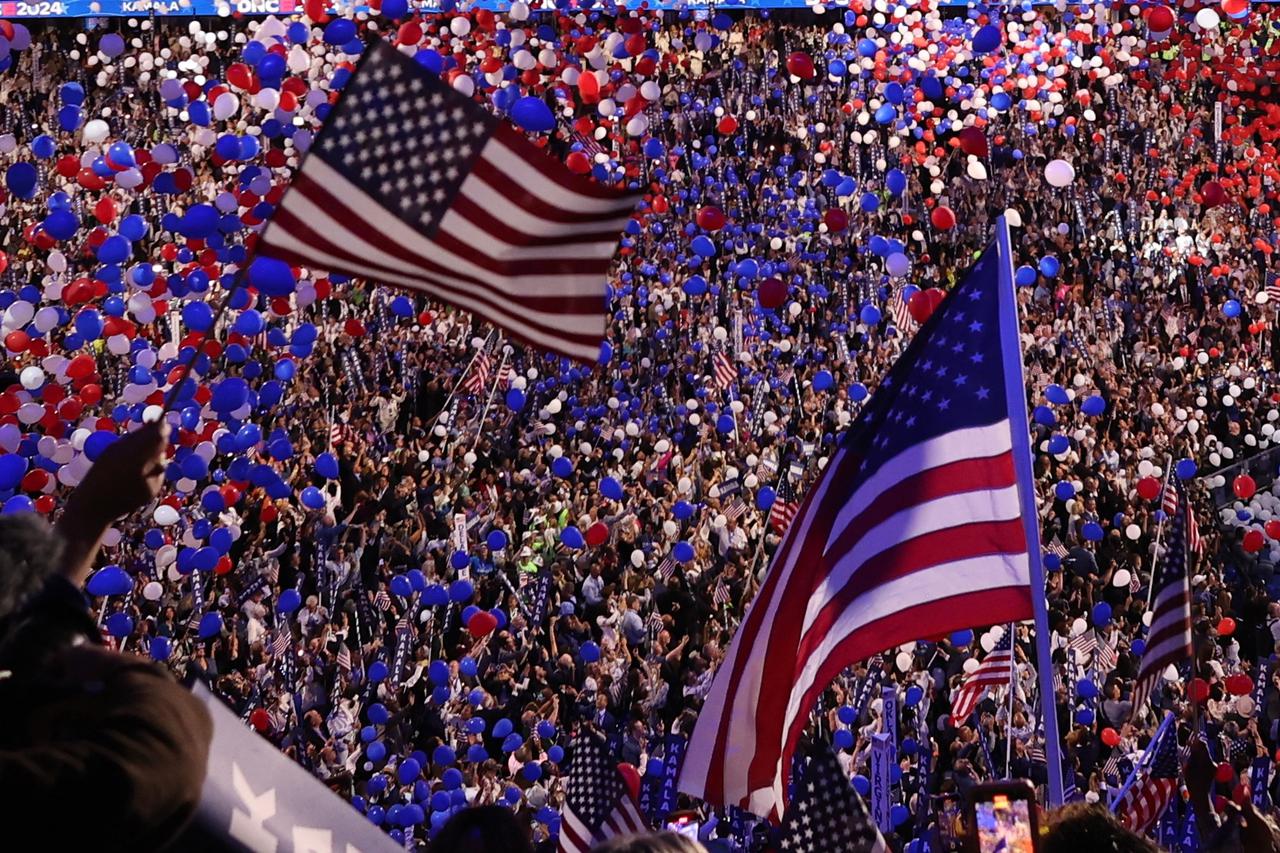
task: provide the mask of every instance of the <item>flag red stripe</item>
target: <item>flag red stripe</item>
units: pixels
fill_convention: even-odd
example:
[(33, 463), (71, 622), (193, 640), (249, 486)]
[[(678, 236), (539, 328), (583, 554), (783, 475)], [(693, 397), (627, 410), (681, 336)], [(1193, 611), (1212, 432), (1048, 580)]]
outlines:
[[(508, 299), (505, 294), (497, 295), (489, 285), (460, 273), (444, 269), (401, 248), (377, 238), (369, 239), (371, 243), (384, 251), (422, 268), (417, 274), (392, 270), (359, 255), (356, 251), (335, 243), (303, 221), (285, 206), (274, 214), (274, 220), (296, 238), (350, 264), (347, 269), (358, 275), (375, 276), (379, 274), (421, 283), (421, 287), (447, 300), (462, 295), (480, 302), (489, 308), (509, 312), (518, 307), (538, 311), (564, 310), (568, 313), (588, 313), (594, 309), (591, 305), (576, 306), (580, 302), (592, 303), (597, 300), (538, 296), (526, 294)], [(565, 328), (547, 325), (526, 314), (521, 317), (523, 323), (541, 332), (567, 338), (586, 345), (599, 345), (596, 336), (575, 333)], [(270, 254), (305, 265), (313, 265), (315, 260), (279, 245), (269, 244)], [(427, 271), (436, 271), (473, 283), (474, 289), (460, 287), (442, 280)], [(329, 204), (317, 199), (316, 204)], [(344, 209), (340, 213), (352, 215)]]
[[(981, 613), (983, 620), (993, 624), (1019, 621), (1030, 616), (1030, 592), (1024, 585), (978, 591), (933, 600), (867, 623), (841, 641), (821, 665), (812, 685), (804, 694), (801, 707), (811, 707), (818, 697), (846, 665), (845, 661), (866, 659), (884, 648), (883, 636), (918, 632), (921, 624), (948, 624), (957, 622), (957, 615)], [(783, 754), (792, 754), (808, 720), (807, 715), (798, 715), (792, 724)], [(774, 768), (769, 768), (766, 777), (756, 776), (753, 761), (751, 788), (772, 784)], [(785, 762), (782, 768), (784, 791), (788, 782), (790, 769)], [(932, 637), (945, 636), (947, 630)]]
[[(983, 458), (963, 459), (929, 469), (902, 480), (878, 496), (860, 515), (856, 516), (827, 550), (836, 554), (847, 553), (868, 531), (900, 512), (925, 502), (960, 493), (1010, 487), (1016, 482), (1012, 451), (1005, 451), (997, 455)], [(851, 502), (859, 499), (856, 493), (851, 498)], [(1025, 549), (1025, 541), (1017, 550)]]
[(569, 172), (563, 165), (542, 149), (534, 148), (526, 136), (503, 121), (497, 127), (492, 134), (492, 138), (500, 141), (518, 155), (523, 156), (521, 163), (534, 169), (550, 180), (575, 193), (591, 198), (610, 201), (626, 198), (628, 194), (622, 190), (601, 185), (584, 176)]
[[(576, 246), (592, 243), (616, 245), (617, 231), (581, 231), (570, 234), (548, 235), (530, 234), (520, 230), (508, 222), (494, 215), (464, 193), (458, 193), (451, 206), (451, 212), (464, 218), (499, 241), (519, 247)], [(570, 255), (559, 261), (543, 258), (531, 258), (520, 263), (536, 261), (555, 263), (585, 263)], [(484, 246), (467, 247), (470, 252), (484, 250)]]
[[(603, 216), (596, 212), (567, 210), (540, 198), (518, 183), (502, 169), (482, 157), (478, 158), (470, 174), (481, 180), (516, 206), (537, 217), (559, 223), (580, 223), (594, 226)], [(632, 202), (620, 199), (619, 214), (632, 210)], [(614, 233), (611, 239), (616, 242), (618, 234)]]

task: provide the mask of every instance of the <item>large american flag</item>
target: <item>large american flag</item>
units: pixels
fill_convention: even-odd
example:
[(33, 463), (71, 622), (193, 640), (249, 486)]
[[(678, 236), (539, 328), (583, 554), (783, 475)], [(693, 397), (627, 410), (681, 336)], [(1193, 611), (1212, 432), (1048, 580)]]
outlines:
[(1169, 665), (1189, 660), (1192, 654), (1189, 583), (1187, 573), (1187, 550), (1186, 533), (1189, 510), (1184, 490), (1179, 482), (1176, 486), (1179, 507), (1172, 515), (1163, 559), (1152, 580), (1155, 590), (1152, 617), (1145, 650), (1139, 669), (1133, 695), (1133, 714), (1135, 719), (1142, 714), (1148, 697)]
[(1178, 787), (1179, 765), (1179, 754), (1176, 735), (1177, 728), (1173, 725), (1165, 725), (1161, 730), (1156, 740), (1147, 747), (1152, 756), (1149, 765), (1136, 781), (1115, 804), (1112, 810), (1124, 826), (1141, 834), (1163, 814)]
[(371, 44), (260, 238), (258, 251), (288, 262), (422, 291), (495, 324), (525, 343), (582, 361), (596, 361), (604, 334), (606, 318), (605, 279), (623, 228), (639, 196), (599, 185), (571, 171), (528, 139), (382, 40)]
[(834, 450), (818, 481), (809, 489), (774, 558), (763, 584), (730, 646), (697, 721), (679, 789), (714, 804), (740, 806), (760, 815), (779, 816), (785, 804), (792, 755), (817, 698), (843, 668), (884, 649), (983, 622), (1002, 623), (1031, 618), (1030, 560), (1040, 558), (1032, 501), (1033, 480), (1011, 261), (1006, 230), (918, 332)]
[(990, 689), (1011, 684), (1016, 666), (1012, 649), (1012, 631), (1006, 630), (1004, 634), (975, 670), (968, 676), (961, 686), (952, 704), (952, 720), (957, 724), (967, 719), (977, 706), (983, 695)]
[(594, 733), (587, 733), (578, 737), (574, 742), (559, 839), (559, 853), (587, 853), (595, 844), (610, 838), (646, 832), (647, 826), (634, 796), (609, 752), (606, 743)]
[(889, 849), (883, 837), (869, 815), (866, 805), (842, 770), (835, 754), (825, 740), (817, 740), (814, 745), (802, 783), (798, 786), (796, 798), (788, 807), (781, 826), (777, 848), (785, 853), (826, 853), (830, 851), (854, 851), (858, 853), (887, 853)]

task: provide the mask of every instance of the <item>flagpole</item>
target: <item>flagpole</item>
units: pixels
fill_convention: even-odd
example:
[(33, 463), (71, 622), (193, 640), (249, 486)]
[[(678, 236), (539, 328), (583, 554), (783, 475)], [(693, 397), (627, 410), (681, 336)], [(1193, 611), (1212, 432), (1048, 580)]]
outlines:
[[(1162, 522), (1158, 525), (1152, 557), (1151, 578), (1148, 584), (1148, 593), (1145, 610), (1150, 611), (1152, 604), (1155, 585), (1155, 577), (1164, 524)], [(1169, 488), (1172, 475), (1172, 455), (1166, 455), (1165, 478), (1159, 497), (1162, 508), (1165, 490)]]
[(1046, 744), (1048, 808), (1060, 806), (1063, 801), (1062, 759), (1054, 692), (1045, 575), (1043, 566), (1030, 441), (1018, 300), (1014, 282), (1012, 246), (1007, 219), (1002, 215), (997, 218), (996, 235), (999, 258), (999, 295), (1005, 384), (1007, 392), (1013, 456), (1027, 550), (1030, 591), (1036, 635), (1037, 671)]
[(1009, 623), (1007, 629), (1011, 634), (1010, 645), (1011, 662), (1010, 672), (1008, 716), (1006, 722), (1006, 762), (1004, 778), (1009, 778), (1010, 774), (1013, 735), (1012, 734), (1012, 716), (1014, 712), (1014, 706), (1016, 695), (1017, 669), (1016, 656), (1013, 650), (1015, 645), (1013, 641), (1014, 623)]

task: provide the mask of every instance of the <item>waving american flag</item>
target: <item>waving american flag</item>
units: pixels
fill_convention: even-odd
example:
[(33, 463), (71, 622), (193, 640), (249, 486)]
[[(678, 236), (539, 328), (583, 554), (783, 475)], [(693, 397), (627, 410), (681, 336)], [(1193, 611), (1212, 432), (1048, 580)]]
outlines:
[(610, 753), (604, 740), (592, 733), (586, 733), (574, 740), (559, 841), (558, 853), (587, 853), (595, 844), (610, 838), (645, 832), (648, 828), (635, 797)]
[(1175, 485), (1177, 492), (1177, 509), (1172, 515), (1163, 559), (1152, 580), (1155, 591), (1151, 620), (1146, 647), (1138, 672), (1132, 700), (1134, 718), (1141, 716), (1148, 698), (1168, 667), (1192, 659), (1192, 648), (1189, 583), (1187, 569), (1187, 520), (1190, 515), (1185, 492), (1180, 482)]
[(605, 333), (605, 279), (621, 233), (639, 196), (599, 185), (538, 149), (527, 138), (384, 41), (371, 43), (259, 240), (259, 251), (288, 262), (422, 291), (495, 324), (525, 343), (582, 361), (595, 362)]
[(1032, 617), (1031, 560), (1040, 558), (1026, 405), (1008, 235), (1004, 230), (921, 328), (848, 431), (838, 440), (818, 481), (807, 492), (776, 553), (762, 586), (729, 648), (698, 719), (680, 782), (681, 790), (716, 804), (737, 806), (774, 818), (784, 810), (793, 753), (816, 699), (845, 667), (887, 648), (983, 622), (1007, 623)]

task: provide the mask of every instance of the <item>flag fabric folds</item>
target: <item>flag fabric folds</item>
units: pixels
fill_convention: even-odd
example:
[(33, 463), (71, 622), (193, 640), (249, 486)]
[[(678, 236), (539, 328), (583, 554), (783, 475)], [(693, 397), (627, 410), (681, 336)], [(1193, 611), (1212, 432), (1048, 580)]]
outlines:
[(605, 279), (622, 232), (640, 196), (606, 187), (573, 173), (518, 132), (381, 39), (369, 47), (258, 241), (258, 251), (287, 262), (422, 291), (493, 323), (523, 343), (589, 363), (598, 358), (606, 321)]
[(843, 772), (831, 747), (824, 740), (814, 744), (803, 780), (797, 788), (797, 794), (783, 817), (777, 849), (787, 853), (887, 853), (889, 849), (881, 833), (872, 821), (864, 802)]
[(1157, 738), (1147, 747), (1153, 756), (1148, 766), (1134, 783), (1115, 804), (1113, 810), (1123, 825), (1136, 832), (1143, 833), (1163, 814), (1179, 785), (1179, 753), (1176, 736), (1177, 726), (1165, 725), (1161, 729)]
[(1176, 509), (1171, 515), (1164, 556), (1152, 580), (1155, 589), (1151, 621), (1144, 654), (1138, 672), (1132, 698), (1134, 719), (1141, 716), (1150, 693), (1163, 677), (1166, 667), (1192, 659), (1192, 648), (1189, 583), (1187, 569), (1187, 523), (1190, 513), (1186, 494), (1179, 481), (1176, 485)]
[(958, 724), (972, 714), (984, 694), (990, 689), (1002, 686), (1007, 686), (1011, 683), (1016, 666), (1012, 649), (1012, 632), (1007, 630), (1001, 638), (979, 665), (963, 682), (952, 705), (952, 720)]
[(635, 797), (610, 754), (605, 742), (594, 733), (587, 733), (575, 738), (559, 839), (558, 853), (586, 853), (596, 844), (610, 838), (647, 831), (647, 826)]
[(776, 820), (784, 808), (792, 755), (818, 696), (842, 669), (887, 648), (976, 624), (1020, 621), (1032, 616), (1031, 560), (1040, 558), (1034, 507), (1026, 406), (1008, 241), (994, 240), (962, 281), (926, 321), (849, 430), (838, 440), (818, 481), (805, 496), (776, 553), (762, 587), (733, 640), (698, 719), (681, 780), (681, 790), (716, 804), (735, 805)]

